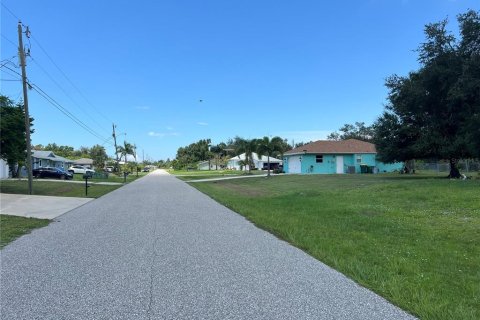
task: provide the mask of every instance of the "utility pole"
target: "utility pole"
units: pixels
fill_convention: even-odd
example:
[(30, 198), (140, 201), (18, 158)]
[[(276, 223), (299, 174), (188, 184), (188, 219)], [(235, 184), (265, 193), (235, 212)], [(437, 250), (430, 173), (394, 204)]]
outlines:
[[(30, 121), (28, 105), (28, 92), (26, 70), (26, 62), (23, 44), (22, 25), (21, 21), (19, 21), (18, 24), (19, 51), (19, 56), (22, 73), (23, 92), (24, 100), (25, 124), (26, 141), (27, 157), (25, 166), (27, 171), (28, 179), (28, 189), (30, 196), (32, 193), (32, 179), (33, 181), (32, 172), (31, 144), (30, 135)], [(29, 30), (27, 25), (26, 32), (27, 37), (29, 37)]]
[(113, 134), (112, 134), (114, 141), (115, 151), (116, 161), (114, 171), (118, 172), (118, 167), (119, 161), (118, 156), (118, 152), (116, 139), (115, 128), (116, 128), (115, 124), (112, 124), (113, 130)]

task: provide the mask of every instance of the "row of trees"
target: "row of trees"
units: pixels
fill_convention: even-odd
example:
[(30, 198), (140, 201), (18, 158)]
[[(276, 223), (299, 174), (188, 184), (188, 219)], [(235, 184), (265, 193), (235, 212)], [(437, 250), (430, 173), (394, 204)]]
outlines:
[[(269, 161), (270, 157), (283, 157), (283, 153), (292, 147), (286, 142), (288, 141), (277, 136), (272, 138), (266, 137), (259, 139), (245, 139), (237, 136), (236, 138), (230, 139), (226, 142), (222, 142), (216, 145), (212, 145), (210, 139), (203, 139), (184, 147), (179, 148), (177, 151), (176, 159), (172, 161), (172, 166), (176, 169), (183, 169), (191, 167), (196, 167), (199, 162), (204, 161), (213, 161), (217, 167), (225, 167), (229, 157), (232, 157), (239, 154), (245, 153), (245, 159), (242, 164), (250, 170), (253, 166), (253, 160), (252, 153), (257, 153), (259, 157), (263, 156), (267, 156), (268, 162), (268, 166), (270, 167)], [(271, 174), (269, 169), (268, 174)]]

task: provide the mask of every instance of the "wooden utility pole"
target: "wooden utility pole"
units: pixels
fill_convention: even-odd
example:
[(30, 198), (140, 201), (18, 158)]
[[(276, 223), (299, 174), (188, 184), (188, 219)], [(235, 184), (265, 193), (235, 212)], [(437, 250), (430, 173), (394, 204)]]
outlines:
[(116, 139), (115, 128), (116, 128), (115, 124), (112, 124), (113, 130), (113, 134), (112, 134), (114, 141), (115, 151), (116, 161), (114, 171), (118, 172), (119, 159), (118, 158), (118, 152)]
[[(22, 25), (21, 21), (19, 21), (18, 26), (19, 50), (19, 56), (22, 73), (23, 92), (24, 100), (25, 124), (26, 141), (27, 157), (25, 165), (27, 171), (28, 179), (28, 189), (30, 196), (32, 193), (32, 182), (33, 178), (32, 175), (32, 162), (31, 151), (30, 128), (30, 121), (28, 105), (28, 92), (26, 70), (26, 62), (23, 44)], [(28, 37), (29, 31), (27, 26), (26, 32)]]

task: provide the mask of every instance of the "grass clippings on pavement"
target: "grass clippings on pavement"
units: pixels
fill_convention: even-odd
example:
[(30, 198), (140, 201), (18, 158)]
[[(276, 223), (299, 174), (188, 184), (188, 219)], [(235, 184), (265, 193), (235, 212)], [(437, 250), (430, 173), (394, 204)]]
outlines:
[(480, 180), (451, 180), (421, 175), (387, 175), (292, 175), (253, 179), (242, 179), (197, 183), (192, 185), (233, 210), (243, 215), (260, 227), (291, 243), (404, 309), (424, 319), (480, 319)]
[(51, 221), (47, 219), (26, 218), (24, 217), (5, 215), (0, 215), (0, 248), (2, 248), (12, 241), (21, 236), (32, 231), (34, 229), (43, 227), (48, 225)]

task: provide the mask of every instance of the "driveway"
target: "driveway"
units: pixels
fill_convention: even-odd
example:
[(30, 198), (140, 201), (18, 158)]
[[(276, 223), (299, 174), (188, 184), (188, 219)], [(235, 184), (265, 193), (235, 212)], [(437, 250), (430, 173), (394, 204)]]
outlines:
[(93, 200), (93, 198), (64, 197), (29, 195), (11, 194), (0, 193), (0, 213), (2, 214), (45, 219), (53, 219), (65, 213)]
[(161, 171), (157, 171), (63, 215), (47, 227), (38, 229), (6, 246), (1, 252), (1, 319), (350, 319), (413, 319), (413, 317), (301, 251), (259, 229), (239, 215), (222, 206), (183, 182)]

